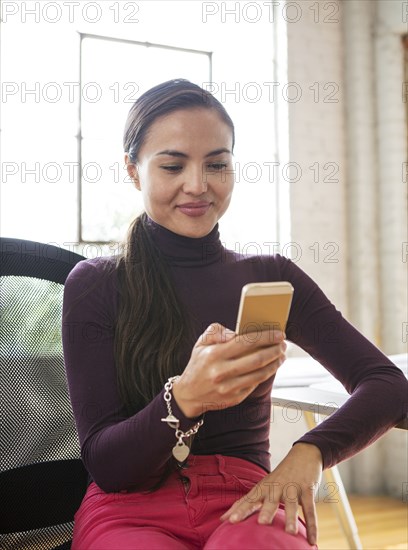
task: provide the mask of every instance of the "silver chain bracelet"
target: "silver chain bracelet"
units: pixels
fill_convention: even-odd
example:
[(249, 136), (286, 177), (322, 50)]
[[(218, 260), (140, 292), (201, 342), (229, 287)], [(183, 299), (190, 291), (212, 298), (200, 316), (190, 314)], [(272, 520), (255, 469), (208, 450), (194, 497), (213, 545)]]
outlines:
[(164, 399), (166, 403), (168, 414), (167, 418), (162, 418), (161, 421), (166, 422), (171, 428), (175, 429), (175, 435), (177, 439), (177, 442), (172, 450), (172, 454), (177, 461), (181, 463), (186, 460), (190, 452), (189, 447), (185, 444), (183, 440), (197, 433), (203, 423), (203, 419), (199, 420), (195, 425), (186, 432), (179, 429), (180, 422), (173, 414), (170, 403), (172, 398), (172, 394), (171, 391), (173, 387), (173, 382), (177, 380), (181, 376), (174, 376), (169, 378), (164, 387), (165, 388)]

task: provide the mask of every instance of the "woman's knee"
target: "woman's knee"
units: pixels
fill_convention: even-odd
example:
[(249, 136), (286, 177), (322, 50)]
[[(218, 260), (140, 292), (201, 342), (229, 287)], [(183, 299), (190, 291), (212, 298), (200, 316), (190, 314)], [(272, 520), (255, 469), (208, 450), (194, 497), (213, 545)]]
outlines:
[(298, 535), (292, 535), (285, 532), (285, 518), (284, 511), (279, 508), (271, 525), (263, 525), (258, 523), (258, 513), (254, 514), (242, 521), (234, 524), (227, 521), (223, 522), (212, 534), (204, 547), (205, 550), (233, 550), (253, 548), (257, 550), (308, 550), (315, 549), (318, 547), (308, 544), (305, 527), (299, 520), (298, 525)]
[(92, 541), (77, 541), (73, 547), (76, 550), (168, 550), (190, 550), (189, 547), (169, 534), (153, 529), (133, 529), (129, 530), (123, 529), (110, 531), (94, 537)]

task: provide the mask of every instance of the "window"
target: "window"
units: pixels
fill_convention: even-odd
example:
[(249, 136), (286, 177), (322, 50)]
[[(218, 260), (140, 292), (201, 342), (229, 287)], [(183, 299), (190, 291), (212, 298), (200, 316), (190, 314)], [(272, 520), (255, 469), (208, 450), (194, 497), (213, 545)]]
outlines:
[(198, 84), (210, 80), (211, 70), (211, 53), (167, 47), (162, 45), (140, 43), (91, 35), (80, 35), (81, 75), (80, 89), (86, 89), (89, 97), (82, 93), (80, 109), (81, 115), (78, 136), (81, 170), (79, 176), (79, 190), (80, 198), (78, 212), (78, 240), (106, 242), (120, 240), (135, 215), (135, 210), (142, 210), (141, 194), (135, 192), (124, 168), (122, 140), (124, 122), (131, 106), (140, 94), (156, 84), (174, 77), (174, 66), (184, 67), (182, 76)]
[(280, 229), (289, 218), (287, 203), (281, 197), (289, 191), (279, 183), (279, 144), (286, 142), (286, 135), (277, 136), (277, 128), (284, 127), (284, 117), (278, 107), (276, 43), (276, 26), (267, 5), (256, 8), (256, 3), (163, 1), (117, 2), (90, 2), (79, 0), (73, 3), (14, 2), (15, 14), (3, 7), (1, 26), (2, 49), (1, 121), (1, 234), (78, 248), (84, 242), (113, 242), (123, 238), (129, 221), (141, 209), (140, 197), (124, 176), (122, 134), (127, 113), (134, 99), (148, 87), (170, 78), (187, 78), (212, 91), (225, 106), (236, 125), (235, 169), (237, 182), (230, 208), (220, 223), (222, 240), (231, 248), (246, 253), (271, 252), (270, 243), (278, 241)]

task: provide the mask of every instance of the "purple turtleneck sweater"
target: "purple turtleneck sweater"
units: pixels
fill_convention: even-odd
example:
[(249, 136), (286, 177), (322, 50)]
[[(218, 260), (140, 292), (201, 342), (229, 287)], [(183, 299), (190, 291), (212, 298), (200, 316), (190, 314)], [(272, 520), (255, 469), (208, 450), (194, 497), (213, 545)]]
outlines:
[[(328, 369), (352, 395), (340, 409), (297, 441), (315, 444), (321, 451), (325, 468), (330, 467), (358, 452), (378, 438), (407, 414), (407, 382), (401, 371), (371, 343), (345, 320), (315, 283), (294, 263), (280, 255), (246, 257), (227, 250), (221, 244), (217, 226), (206, 237), (195, 239), (177, 235), (150, 220), (148, 227), (155, 242), (168, 261), (179, 298), (190, 313), (196, 338), (214, 321), (235, 330), (241, 289), (247, 282), (288, 281), (294, 286), (294, 295), (286, 331), (287, 339), (300, 346)], [(162, 391), (145, 408), (128, 418), (119, 397), (116, 379), (113, 343), (118, 298), (116, 271), (103, 269), (112, 259), (98, 258), (80, 262), (70, 273), (65, 286), (63, 318), (63, 339), (65, 362), (71, 399), (84, 463), (94, 481), (106, 492), (141, 489), (154, 485), (162, 476), (176, 441), (174, 430), (160, 419), (168, 415)], [(193, 442), (192, 453), (197, 455), (220, 454), (243, 458), (270, 470), (269, 442), (272, 378), (258, 386), (250, 396), (239, 405), (223, 410), (206, 412), (204, 422)], [(173, 414), (180, 420), (180, 428), (186, 432), (196, 421), (185, 417), (173, 398), (172, 403)], [(186, 350), (187, 358), (192, 350)]]

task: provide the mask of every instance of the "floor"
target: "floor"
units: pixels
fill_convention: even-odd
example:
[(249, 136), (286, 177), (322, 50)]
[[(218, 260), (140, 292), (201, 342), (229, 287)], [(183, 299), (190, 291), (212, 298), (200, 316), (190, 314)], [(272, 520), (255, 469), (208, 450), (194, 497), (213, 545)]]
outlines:
[[(358, 528), (359, 534), (364, 550), (408, 550), (408, 503), (401, 500), (386, 497), (349, 495), (349, 500)], [(344, 550), (348, 548), (347, 541), (342, 532), (332, 504), (321, 502), (317, 504), (319, 524), (319, 537), (318, 542), (319, 550)]]

